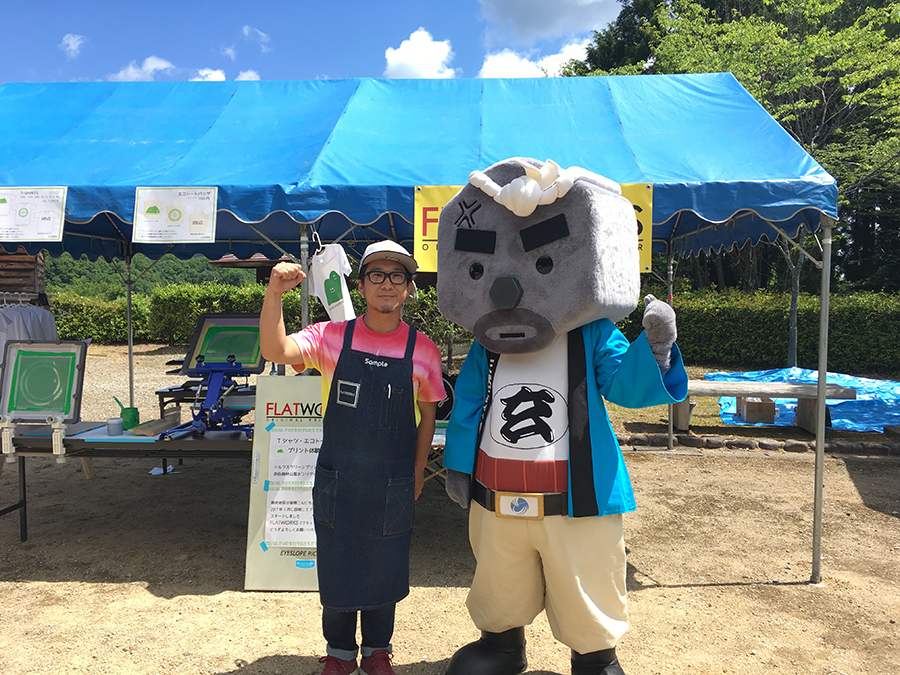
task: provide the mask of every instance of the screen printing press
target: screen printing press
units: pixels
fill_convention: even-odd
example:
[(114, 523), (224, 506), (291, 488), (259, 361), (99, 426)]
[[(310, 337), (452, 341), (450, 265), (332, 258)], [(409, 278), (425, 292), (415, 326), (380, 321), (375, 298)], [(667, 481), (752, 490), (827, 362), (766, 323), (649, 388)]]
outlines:
[[(80, 420), (80, 408), (86, 351), (84, 342), (8, 342), (0, 369), (2, 392), (0, 399), (0, 432), (2, 436), (1, 466), (18, 463), (18, 502), (0, 508), (0, 516), (20, 510), (20, 539), (27, 540), (26, 457), (53, 457), (59, 462), (79, 458), (86, 478), (94, 477), (93, 457), (150, 458), (161, 460), (164, 473), (169, 459), (202, 458), (252, 459), (253, 425), (241, 422), (256, 406), (256, 387), (236, 382), (236, 377), (262, 374), (265, 364), (259, 349), (258, 315), (238, 314), (208, 314), (200, 317), (184, 360), (174, 372), (191, 378), (181, 385), (157, 390), (161, 417), (129, 430), (111, 429), (106, 422)], [(426, 480), (445, 477), (442, 461), (446, 421), (439, 420), (425, 471)], [(181, 403), (186, 403), (192, 419), (180, 422)]]
[(93, 457), (161, 458), (165, 469), (168, 458), (230, 457), (249, 460), (252, 446), (253, 425), (241, 421), (254, 408), (254, 391), (248, 384), (239, 384), (235, 379), (261, 373), (265, 365), (259, 345), (258, 314), (205, 314), (199, 318), (187, 353), (179, 371), (193, 379), (181, 387), (158, 391), (162, 413), (163, 402), (189, 402), (190, 420), (181, 424), (180, 415), (174, 420), (162, 414), (160, 419), (125, 431), (121, 419), (104, 422), (81, 421), (80, 414), (86, 355), (85, 342), (7, 342), (0, 368), (0, 429), (4, 462), (18, 463), (19, 501), (0, 510), (0, 515), (20, 510), (20, 539), (27, 539), (25, 457), (32, 456), (55, 457), (58, 463), (71, 458), (81, 459), (87, 479), (93, 477)]

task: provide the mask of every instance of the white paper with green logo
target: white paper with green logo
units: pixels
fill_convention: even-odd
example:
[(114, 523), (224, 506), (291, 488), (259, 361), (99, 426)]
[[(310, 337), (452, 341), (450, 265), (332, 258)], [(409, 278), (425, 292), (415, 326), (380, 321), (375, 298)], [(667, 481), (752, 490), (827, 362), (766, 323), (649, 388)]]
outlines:
[(136, 191), (133, 234), (131, 239), (135, 243), (182, 243), (215, 242), (217, 187), (183, 187), (161, 188), (138, 187)]
[(62, 241), (67, 187), (17, 187), (15, 188), (0, 188), (0, 241)]

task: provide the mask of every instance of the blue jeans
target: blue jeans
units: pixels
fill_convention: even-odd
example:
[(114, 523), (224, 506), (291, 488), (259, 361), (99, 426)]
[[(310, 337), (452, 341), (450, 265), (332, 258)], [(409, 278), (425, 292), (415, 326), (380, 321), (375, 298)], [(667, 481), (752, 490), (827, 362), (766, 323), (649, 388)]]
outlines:
[[(359, 648), (356, 642), (357, 612), (342, 612), (323, 607), (323, 634), (327, 642), (326, 654), (347, 661), (356, 659)], [(376, 609), (359, 611), (362, 637), (362, 657), (368, 657), (375, 651), (392, 651), (391, 639), (393, 634), (396, 603), (392, 603)]]

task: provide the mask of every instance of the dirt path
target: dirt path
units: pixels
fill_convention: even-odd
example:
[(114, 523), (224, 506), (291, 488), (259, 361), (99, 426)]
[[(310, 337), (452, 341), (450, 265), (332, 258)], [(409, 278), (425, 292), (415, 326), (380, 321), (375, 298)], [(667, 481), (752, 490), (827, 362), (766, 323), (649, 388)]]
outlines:
[[(895, 675), (900, 669), (900, 458), (828, 456), (825, 467), (823, 586), (811, 586), (813, 454), (708, 452), (700, 454), (626, 453), (639, 509), (626, 517), (631, 628), (620, 645), (619, 654), (628, 675), (682, 673), (830, 673)], [(213, 459), (188, 461), (171, 476), (151, 476), (152, 460), (96, 459), (97, 478), (85, 480), (79, 462), (28, 461), (29, 541), (19, 543), (17, 513), (0, 517), (0, 671), (6, 675), (52, 672), (138, 674), (318, 674), (322, 645), (318, 597), (312, 593), (243, 592), (250, 461)], [(448, 500), (437, 481), (429, 481), (419, 503), (413, 544), (411, 597), (399, 604), (394, 663), (399, 675), (440, 674), (455, 649), (477, 636), (463, 605), (474, 567), (466, 532), (466, 513)], [(567, 650), (553, 639), (543, 614), (528, 630), (530, 673), (569, 673)], [(17, 470), (9, 464), (0, 475), (0, 508), (17, 498)], [(121, 400), (121, 370), (116, 393)]]

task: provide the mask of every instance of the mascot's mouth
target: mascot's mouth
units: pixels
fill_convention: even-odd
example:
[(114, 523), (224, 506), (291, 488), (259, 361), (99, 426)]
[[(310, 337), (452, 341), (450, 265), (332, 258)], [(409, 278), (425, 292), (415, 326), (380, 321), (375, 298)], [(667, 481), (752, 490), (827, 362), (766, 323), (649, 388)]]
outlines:
[(525, 353), (539, 350), (548, 345), (555, 336), (555, 331), (549, 321), (541, 315), (529, 310), (519, 309), (495, 310), (481, 317), (474, 326), (474, 333), (479, 342), (487, 349), (499, 353)]
[(493, 327), (486, 330), (485, 333), (487, 337), (493, 340), (497, 339), (502, 340), (533, 338), (536, 334), (536, 328), (529, 326), (505, 326), (501, 327)]

